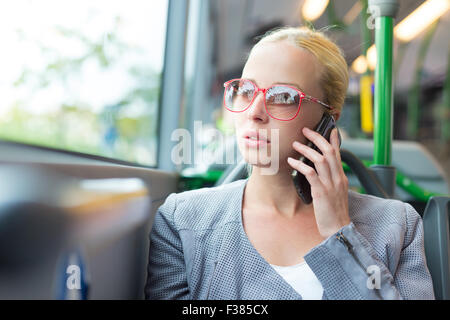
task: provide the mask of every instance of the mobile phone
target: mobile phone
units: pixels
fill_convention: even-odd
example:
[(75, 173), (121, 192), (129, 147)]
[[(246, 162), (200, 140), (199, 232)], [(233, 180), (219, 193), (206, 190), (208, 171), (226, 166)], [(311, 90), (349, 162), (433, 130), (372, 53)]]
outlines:
[[(312, 201), (311, 191), (311, 187), (306, 177), (301, 173), (294, 169), (291, 174), (293, 181), (295, 187), (298, 195), (302, 199), (305, 204), (310, 204)], [(329, 114), (325, 112), (322, 118), (314, 130), (324, 136), (329, 143), (330, 141), (330, 136), (332, 129), (336, 127), (334, 118)], [(298, 159), (303, 162), (307, 165), (312, 167), (316, 170), (313, 162), (304, 156), (303, 155)], [(319, 148), (310, 141), (308, 141), (307, 146), (322, 154)], [(338, 129), (339, 147), (341, 144), (341, 137)]]

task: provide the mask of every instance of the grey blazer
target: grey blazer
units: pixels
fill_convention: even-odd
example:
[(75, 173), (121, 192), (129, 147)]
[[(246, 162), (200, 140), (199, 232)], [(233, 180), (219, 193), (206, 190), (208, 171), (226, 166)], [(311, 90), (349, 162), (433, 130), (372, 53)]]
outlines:
[[(150, 299), (242, 299), (255, 300), (264, 299), (303, 299), (270, 265), (251, 244), (244, 230), (242, 222), (242, 201), (247, 178), (217, 187), (197, 189), (169, 195), (157, 211), (151, 232), (147, 282), (145, 288), (145, 298)], [(432, 280), (425, 261), (422, 219), (411, 205), (398, 200), (381, 198), (362, 194), (349, 190), (349, 213), (352, 222), (309, 251), (304, 258), (323, 286), (323, 299), (434, 299)]]

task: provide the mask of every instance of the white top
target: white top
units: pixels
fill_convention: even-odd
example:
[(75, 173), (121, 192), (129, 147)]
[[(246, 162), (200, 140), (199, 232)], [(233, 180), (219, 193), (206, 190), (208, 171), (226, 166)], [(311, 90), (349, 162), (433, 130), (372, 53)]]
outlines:
[(306, 262), (305, 260), (301, 263), (296, 265), (290, 266), (283, 266), (271, 265), (284, 279), (288, 283), (301, 295), (303, 300), (321, 300), (323, 293), (323, 288), (320, 282), (315, 275)]

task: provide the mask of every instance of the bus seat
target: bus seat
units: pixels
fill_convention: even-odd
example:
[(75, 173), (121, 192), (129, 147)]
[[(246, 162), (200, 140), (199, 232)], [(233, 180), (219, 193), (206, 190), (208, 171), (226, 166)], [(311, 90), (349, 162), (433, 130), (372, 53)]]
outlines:
[[(0, 284), (0, 299), (139, 299), (143, 297), (143, 288), (146, 274), (148, 235), (152, 206), (149, 190), (140, 178), (131, 177), (95, 179), (86, 179), (57, 173), (47, 168), (32, 165), (2, 164), (0, 170)], [(89, 290), (83, 295), (70, 294), (70, 289), (67, 284), (68, 272), (74, 264), (72, 257), (79, 252), (83, 263), (83, 277)]]
[(61, 253), (69, 242), (70, 216), (61, 208), (55, 205), (54, 201), (59, 195), (57, 191), (61, 190), (61, 186), (53, 176), (28, 168), (9, 166), (0, 166), (0, 299), (49, 299), (53, 298), (54, 271)]
[(449, 223), (450, 211), (450, 197), (443, 197), (439, 196), (430, 198), (426, 206), (423, 217), (424, 233), (424, 241), (427, 263), (432, 277), (436, 299), (443, 300), (450, 300), (450, 227)]

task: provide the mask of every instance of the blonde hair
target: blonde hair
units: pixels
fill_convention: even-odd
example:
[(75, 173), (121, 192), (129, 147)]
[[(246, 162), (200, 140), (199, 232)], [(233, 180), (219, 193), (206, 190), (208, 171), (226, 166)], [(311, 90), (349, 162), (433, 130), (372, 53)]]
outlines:
[(319, 84), (323, 91), (325, 96), (325, 102), (341, 112), (343, 107), (347, 90), (349, 80), (348, 73), (348, 66), (344, 58), (343, 53), (340, 48), (321, 31), (312, 30), (304, 26), (302, 27), (286, 27), (270, 31), (263, 36), (253, 48), (261, 44), (269, 42), (286, 41), (300, 48), (305, 49), (313, 54), (319, 62), (322, 68), (322, 73), (319, 78)]

